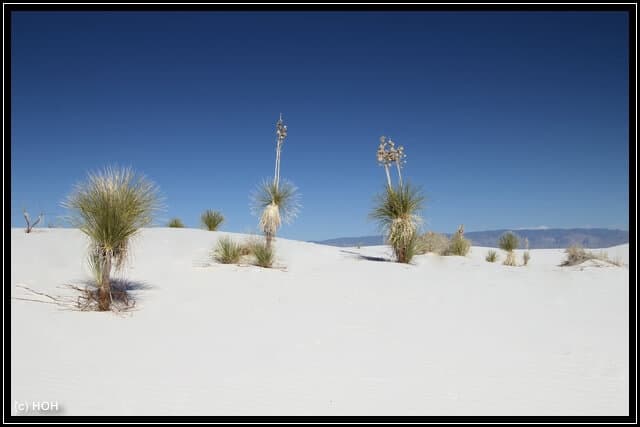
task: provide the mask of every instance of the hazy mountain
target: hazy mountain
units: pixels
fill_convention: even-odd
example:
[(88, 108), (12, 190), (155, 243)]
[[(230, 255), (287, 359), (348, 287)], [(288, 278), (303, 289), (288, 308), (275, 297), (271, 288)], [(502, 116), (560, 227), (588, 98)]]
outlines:
[[(507, 231), (511, 231), (520, 237), (522, 248), (525, 237), (529, 240), (529, 247), (533, 249), (556, 248), (565, 248), (573, 244), (578, 244), (586, 248), (603, 248), (629, 243), (629, 232), (624, 230), (588, 228), (576, 228), (574, 229), (534, 229), (512, 230), (494, 230), (470, 232), (465, 232), (465, 237), (471, 240), (474, 246), (497, 247), (497, 242), (500, 236)], [(314, 242), (322, 244), (341, 247), (352, 246), (368, 246), (384, 244), (383, 237), (379, 235), (377, 236), (346, 237)]]

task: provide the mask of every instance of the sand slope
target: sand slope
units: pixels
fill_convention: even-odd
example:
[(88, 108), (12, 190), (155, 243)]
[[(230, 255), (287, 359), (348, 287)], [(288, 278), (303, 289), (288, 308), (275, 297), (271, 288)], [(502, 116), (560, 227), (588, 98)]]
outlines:
[[(219, 236), (237, 234), (186, 229), (145, 228), (133, 246), (133, 258), (124, 275), (137, 283), (138, 310), (128, 316), (63, 311), (51, 305), (15, 300), (11, 301), (11, 401), (57, 401), (65, 415), (548, 415), (628, 415), (629, 371), (629, 271), (626, 267), (590, 266), (559, 268), (563, 250), (532, 250), (530, 266), (517, 268), (484, 262), (487, 249), (474, 247), (468, 257), (417, 256), (413, 266), (377, 260), (390, 255), (387, 247), (339, 248), (282, 239), (276, 240), (278, 263), (287, 266), (286, 271), (215, 264), (207, 256)], [(11, 241), (11, 296), (24, 295), (17, 283), (55, 294), (69, 293), (57, 287), (67, 283), (79, 284), (90, 276), (83, 260), (87, 241), (78, 230), (43, 229), (28, 235), (14, 228)], [(606, 250), (628, 262), (628, 244)]]

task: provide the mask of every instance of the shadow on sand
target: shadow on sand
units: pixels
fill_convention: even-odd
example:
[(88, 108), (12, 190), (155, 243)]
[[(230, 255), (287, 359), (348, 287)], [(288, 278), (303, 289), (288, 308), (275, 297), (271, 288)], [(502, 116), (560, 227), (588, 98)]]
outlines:
[(355, 258), (363, 260), (381, 262), (391, 262), (391, 260), (386, 258), (381, 257), (369, 256), (361, 254), (360, 253), (346, 250), (340, 250), (340, 252), (351, 255)]
[[(111, 278), (111, 287), (113, 291), (121, 292), (125, 292), (143, 290), (148, 290), (154, 287), (145, 282), (137, 281), (121, 278)], [(96, 283), (92, 280), (85, 280), (81, 283), (90, 288), (96, 289)]]

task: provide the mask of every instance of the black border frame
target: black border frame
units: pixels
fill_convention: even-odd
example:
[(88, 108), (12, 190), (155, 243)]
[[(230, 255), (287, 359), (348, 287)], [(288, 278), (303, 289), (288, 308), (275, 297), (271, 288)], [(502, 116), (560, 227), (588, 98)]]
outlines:
[[(62, 11), (146, 11), (323, 11), (327, 12), (376, 11), (449, 11), (453, 12), (512, 11), (516, 12), (595, 11), (621, 11), (629, 13), (629, 180), (631, 201), (636, 202), (637, 159), (636, 155), (637, 101), (637, 70), (636, 59), (637, 21), (637, 3), (620, 3), (614, 4), (592, 3), (538, 4), (497, 3), (485, 4), (380, 4), (376, 3), (336, 4), (260, 4), (244, 5), (240, 3), (231, 5), (209, 4), (149, 3), (131, 4), (55, 4), (3, 3), (4, 53), (4, 145), (4, 249), (3, 271), (6, 282), (10, 283), (9, 257), (11, 221), (6, 208), (10, 207), (11, 161), (11, 13), (19, 11), (25, 12)], [(630, 252), (629, 267), (630, 279), (629, 300), (630, 335), (629, 358), (629, 416), (623, 416), (86, 416), (47, 416), (35, 417), (11, 415), (10, 380), (11, 376), (10, 359), (10, 292), (4, 286), (3, 358), (4, 388), (3, 423), (61, 423), (68, 424), (83, 423), (178, 423), (363, 423), (546, 423), (627, 423), (632, 424), (637, 422), (636, 390), (637, 386), (636, 365), (637, 358), (636, 351), (637, 298), (636, 293), (636, 233), (637, 209), (635, 203), (630, 203)]]

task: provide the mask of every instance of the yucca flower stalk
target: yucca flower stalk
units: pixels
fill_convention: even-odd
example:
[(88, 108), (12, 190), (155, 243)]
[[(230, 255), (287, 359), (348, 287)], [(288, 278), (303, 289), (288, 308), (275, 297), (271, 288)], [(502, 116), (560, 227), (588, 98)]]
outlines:
[(111, 289), (110, 276), (112, 268), (122, 269), (128, 254), (131, 240), (141, 228), (150, 225), (153, 219), (153, 215), (160, 207), (157, 187), (143, 176), (136, 174), (131, 168), (108, 167), (101, 171), (89, 174), (87, 181), (80, 183), (62, 205), (72, 211), (71, 223), (89, 237), (91, 243), (89, 255), (89, 263), (95, 276), (98, 288), (98, 310), (103, 311), (109, 310), (111, 305)]
[(284, 123), (282, 119), (282, 114), (280, 114), (280, 117), (276, 125), (277, 142), (276, 149), (276, 157), (274, 177), (274, 184), (277, 190), (279, 185), (280, 173), (280, 163), (282, 146), (287, 135), (287, 127)]
[(403, 183), (401, 169), (403, 164), (407, 162), (404, 160), (406, 157), (403, 146), (395, 147), (395, 143), (389, 138), (382, 136), (380, 138), (380, 144), (377, 151), (377, 157), (378, 163), (384, 167), (387, 180), (387, 186), (392, 188), (392, 184), (389, 169), (390, 165), (394, 163), (397, 169), (399, 186), (402, 187)]

